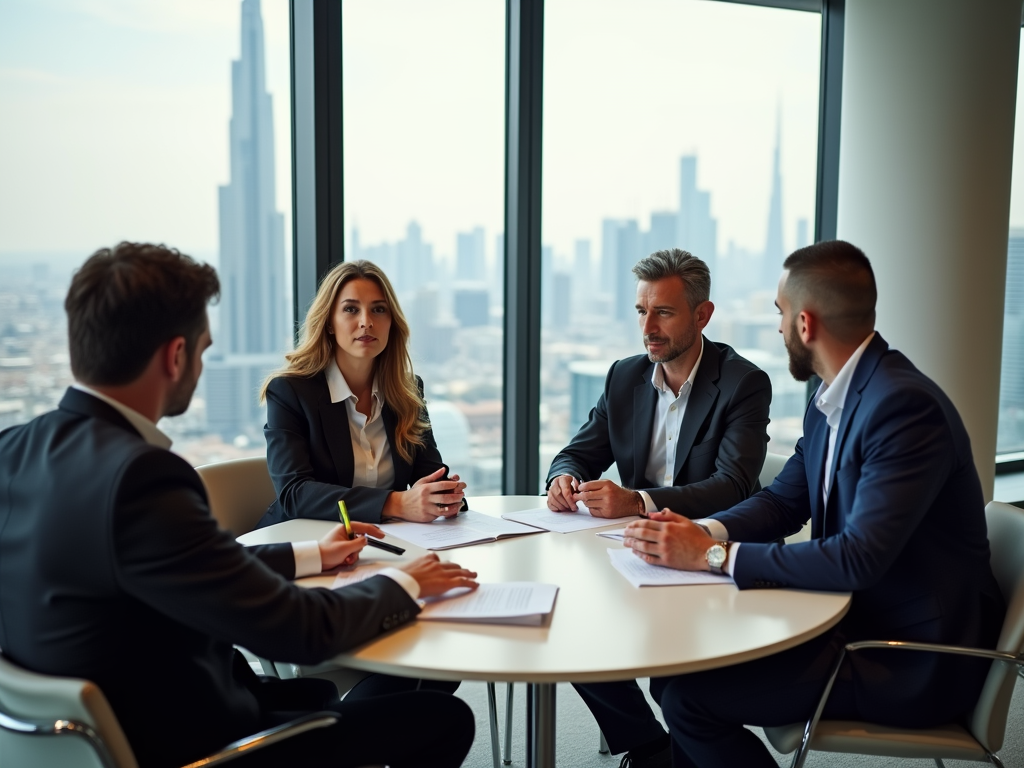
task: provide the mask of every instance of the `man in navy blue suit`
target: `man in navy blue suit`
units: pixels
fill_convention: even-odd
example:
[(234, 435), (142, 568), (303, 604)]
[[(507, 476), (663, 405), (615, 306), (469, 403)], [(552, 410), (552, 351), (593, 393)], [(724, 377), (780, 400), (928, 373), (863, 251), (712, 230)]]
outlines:
[[(967, 433), (954, 406), (940, 388), (874, 332), (876, 285), (868, 258), (852, 244), (833, 240), (798, 250), (786, 259), (776, 299), (792, 375), (803, 382), (816, 373), (823, 381), (806, 410), (803, 436), (776, 482), (746, 501), (704, 520), (692, 521), (666, 510), (628, 526), (626, 542), (646, 562), (687, 570), (714, 570), (731, 574), (739, 588), (790, 588), (852, 592), (850, 611), (836, 627), (809, 642), (770, 657), (727, 668), (652, 681), (652, 694), (659, 699), (672, 736), (674, 768), (777, 765), (766, 748), (744, 725), (777, 726), (809, 718), (844, 643), (868, 638), (994, 647), (1005, 607), (990, 568), (983, 496)], [(831, 719), (861, 719), (894, 726), (925, 727), (956, 720), (975, 706), (989, 663), (963, 657), (909, 652), (874, 651), (854, 654), (846, 659), (823, 715)], [(785, 546), (777, 542), (811, 520), (811, 541)]]

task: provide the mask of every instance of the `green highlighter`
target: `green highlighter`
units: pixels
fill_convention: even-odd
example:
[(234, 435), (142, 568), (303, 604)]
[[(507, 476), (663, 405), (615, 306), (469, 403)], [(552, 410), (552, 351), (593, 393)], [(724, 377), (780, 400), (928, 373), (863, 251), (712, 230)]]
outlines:
[[(367, 545), (398, 555), (404, 554), (405, 549), (366, 536), (366, 541)], [(355, 537), (344, 500), (339, 500), (338, 503), (340, 520), (344, 526), (349, 539), (354, 539)]]
[(344, 526), (349, 539), (354, 539), (354, 535), (351, 524), (350, 519), (348, 515), (346, 506), (344, 500), (339, 500), (338, 503), (340, 519)]

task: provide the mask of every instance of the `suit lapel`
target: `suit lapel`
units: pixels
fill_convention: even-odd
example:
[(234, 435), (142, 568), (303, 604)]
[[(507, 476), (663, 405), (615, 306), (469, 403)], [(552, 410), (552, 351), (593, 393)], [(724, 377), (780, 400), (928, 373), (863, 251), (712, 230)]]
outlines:
[(319, 399), (319, 412), (325, 437), (337, 474), (339, 484), (346, 487), (352, 487), (354, 468), (354, 459), (347, 407), (344, 402), (332, 403), (325, 375), (321, 374), (320, 378), (323, 384)]
[(717, 348), (708, 339), (703, 339), (703, 353), (686, 406), (678, 437), (673, 470), (673, 478), (677, 478), (686, 459), (693, 445), (698, 431), (710, 412), (716, 401), (720, 391), (716, 383), (720, 376), (720, 356)]
[[(823, 467), (827, 449), (827, 440), (828, 432), (827, 423), (816, 432), (822, 432), (824, 436), (821, 460), (816, 463), (822, 473), (818, 480), (816, 496), (812, 494), (812, 499), (816, 499), (820, 508), (822, 504), (821, 493), (825, 471), (830, 471), (831, 483), (828, 503), (823, 511), (822, 523), (827, 522), (828, 507), (835, 506), (831, 503), (835, 497), (833, 490), (836, 475), (844, 466), (844, 449), (847, 436), (861, 400), (861, 391), (867, 384), (888, 347), (878, 332), (862, 354), (853, 375), (844, 403), (833, 451), (832, 466), (828, 468)], [(830, 531), (819, 525), (820, 535), (829, 535)], [(832, 519), (833, 530), (838, 532), (835, 519)], [(825, 421), (822, 415), (821, 422)]]
[(827, 452), (829, 428), (824, 417), (817, 409), (813, 399), (808, 407), (808, 414), (805, 420), (805, 466), (807, 474), (812, 527), (811, 536), (815, 538), (821, 538), (824, 507), (822, 495), (823, 491), (824, 464)]
[(646, 470), (648, 461), (653, 430), (657, 393), (651, 381), (651, 376), (653, 369), (653, 364), (646, 367), (633, 391), (633, 446), (634, 470), (633, 487), (644, 487)]
[(843, 465), (841, 459), (845, 441), (851, 423), (861, 399), (861, 392), (867, 384), (889, 346), (876, 331), (875, 336), (864, 351), (857, 365), (846, 397), (838, 431), (834, 453), (833, 469), (837, 472)]

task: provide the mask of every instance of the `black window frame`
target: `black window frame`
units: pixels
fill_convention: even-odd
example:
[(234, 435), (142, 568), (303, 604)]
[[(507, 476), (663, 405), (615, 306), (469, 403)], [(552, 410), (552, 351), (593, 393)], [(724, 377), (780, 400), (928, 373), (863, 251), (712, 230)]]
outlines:
[[(539, 488), (541, 287), (541, 220), (544, 53), (544, 0), (506, 0), (505, 155), (505, 292), (503, 406), (503, 494), (536, 494)], [(343, 167), (342, 0), (290, 0), (292, 87), (293, 273), (294, 320), (298, 328), (322, 278), (334, 264), (345, 260)], [(815, 241), (836, 236), (843, 35), (845, 0), (716, 0), (822, 14)]]

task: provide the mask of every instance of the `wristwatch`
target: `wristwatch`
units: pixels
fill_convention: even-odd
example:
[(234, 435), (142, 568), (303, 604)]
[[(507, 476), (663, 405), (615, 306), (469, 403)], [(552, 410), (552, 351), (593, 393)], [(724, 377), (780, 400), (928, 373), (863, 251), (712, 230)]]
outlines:
[(708, 549), (706, 553), (706, 557), (710, 570), (714, 573), (719, 574), (723, 574), (723, 567), (727, 561), (730, 542), (717, 542)]

